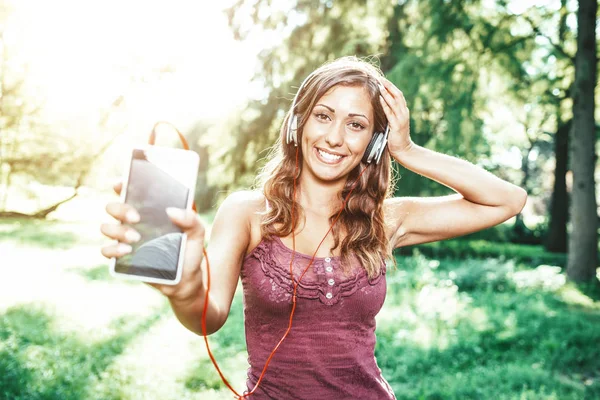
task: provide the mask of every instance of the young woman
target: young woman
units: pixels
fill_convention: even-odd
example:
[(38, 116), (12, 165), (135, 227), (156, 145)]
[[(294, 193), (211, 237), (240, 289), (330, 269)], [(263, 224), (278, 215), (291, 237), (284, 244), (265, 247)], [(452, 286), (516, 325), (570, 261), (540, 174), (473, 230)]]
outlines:
[[(354, 57), (346, 57), (324, 65), (312, 73), (301, 86), (282, 127), (275, 154), (261, 174), (261, 190), (232, 193), (221, 205), (215, 218), (207, 253), (211, 268), (211, 287), (207, 315), (208, 333), (216, 332), (226, 322), (238, 280), (243, 284), (246, 340), (249, 354), (248, 391), (253, 389), (270, 354), (288, 328), (295, 283), (297, 288), (292, 329), (273, 357), (263, 378), (250, 399), (394, 399), (393, 391), (383, 377), (374, 357), (376, 316), (383, 304), (386, 291), (386, 262), (394, 248), (461, 236), (497, 225), (521, 212), (527, 197), (525, 191), (466, 161), (426, 149), (412, 142), (409, 133), (409, 113), (403, 94), (373, 66)], [(203, 258), (204, 228), (195, 213), (181, 210), (169, 210), (169, 217), (188, 234), (182, 281), (176, 286), (152, 284), (167, 296), (177, 317), (185, 327), (200, 335), (206, 287), (206, 264)], [(447, 196), (427, 198), (411, 197), (389, 198), (391, 158), (411, 170), (453, 189), (457, 193)], [(130, 251), (128, 244), (136, 239), (135, 231), (120, 224), (104, 224), (101, 229), (106, 236), (122, 243), (104, 246), (102, 252), (105, 257), (119, 257)], [(107, 212), (121, 222), (134, 223), (140, 218), (135, 210), (122, 203), (110, 203)], [(389, 129), (388, 143), (380, 157), (373, 155), (372, 136), (383, 137)]]

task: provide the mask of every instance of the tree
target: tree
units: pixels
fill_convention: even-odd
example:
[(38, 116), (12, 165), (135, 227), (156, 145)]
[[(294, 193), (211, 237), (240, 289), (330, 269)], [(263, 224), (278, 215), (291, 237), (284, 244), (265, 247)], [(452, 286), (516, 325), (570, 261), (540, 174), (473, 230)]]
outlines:
[(266, 154), (265, 150), (274, 143), (278, 135), (280, 125), (293, 97), (290, 88), (297, 87), (308, 73), (325, 62), (347, 54), (362, 56), (378, 53), (384, 40), (380, 29), (371, 29), (383, 22), (390, 8), (382, 1), (366, 2), (350, 1), (313, 1), (299, 0), (295, 4), (265, 0), (252, 1), (238, 0), (227, 12), (230, 25), (236, 39), (243, 40), (253, 33), (253, 27), (259, 27), (271, 37), (278, 37), (282, 40), (269, 48), (264, 49), (259, 55), (261, 67), (254, 79), (264, 87), (265, 95), (250, 100), (246, 108), (232, 124), (233, 136), (226, 141), (222, 160), (223, 168), (232, 172), (232, 179), (220, 184), (227, 186), (251, 183), (257, 165)]
[(554, 252), (567, 252), (567, 230), (569, 203), (569, 199), (567, 191), (566, 176), (568, 169), (568, 146), (569, 132), (571, 128), (571, 122), (569, 121), (560, 125), (557, 130), (554, 137), (555, 171), (553, 188), (549, 212), (549, 228), (544, 243), (544, 247), (548, 250)]
[(572, 280), (580, 282), (590, 282), (596, 280), (596, 270), (598, 263), (598, 224), (597, 205), (595, 193), (594, 171), (597, 158), (595, 154), (596, 130), (594, 115), (595, 107), (595, 100), (594, 93), (597, 81), (596, 27), (597, 5), (597, 0), (579, 0), (579, 8), (577, 14), (578, 27), (574, 90), (573, 97), (573, 120), (571, 134), (571, 162), (573, 174), (573, 183), (571, 207), (570, 212), (572, 225), (568, 243), (569, 247), (567, 266), (567, 275)]
[[(558, 175), (565, 159), (563, 153), (552, 154), (564, 148), (562, 139), (557, 137), (555, 151), (552, 147), (553, 132), (562, 133), (570, 117), (563, 107), (570, 100), (573, 77), (572, 35), (566, 24), (568, 13), (565, 0), (558, 11), (553, 5), (519, 9), (520, 1), (436, 0), (408, 0), (390, 4), (384, 1), (369, 2), (379, 17), (370, 34), (355, 38), (354, 43), (363, 43), (358, 49), (381, 54), (381, 67), (389, 78), (402, 89), (411, 109), (411, 135), (416, 143), (475, 162), (482, 161), (487, 169), (507, 179), (518, 180), (507, 168), (490, 162), (490, 141), (503, 139), (484, 133), (483, 112), (494, 113), (489, 101), (498, 98), (500, 103), (514, 104), (513, 111), (523, 127), (525, 135), (512, 145), (522, 148), (521, 184), (532, 194), (545, 199), (550, 191), (539, 183), (544, 170), (539, 166), (556, 156)], [(363, 22), (370, 14), (359, 1), (323, 2), (307, 9), (307, 2), (300, 1), (285, 12), (265, 12), (273, 3), (269, 1), (240, 1), (230, 11), (230, 23), (240, 38), (239, 28), (256, 24), (266, 29), (277, 29), (284, 40), (262, 53), (263, 68), (257, 77), (263, 81), (268, 98), (254, 101), (240, 119), (242, 141), (236, 137), (232, 142), (244, 156), (232, 152), (231, 168), (237, 169), (236, 179), (253, 172), (258, 157), (247, 154), (257, 154), (275, 139), (282, 116), (290, 104), (282, 101), (282, 88), (291, 87), (285, 82), (300, 82), (320, 55), (362, 54), (349, 46), (349, 30), (357, 36), (356, 16), (363, 15)], [(407, 171), (397, 185), (397, 195), (441, 195), (448, 189)], [(565, 188), (552, 200), (551, 219), (559, 232), (568, 212), (564, 207)], [(519, 214), (515, 228), (519, 238), (530, 233)], [(489, 84), (492, 78), (503, 80), (507, 87), (501, 90)], [(251, 22), (242, 23), (244, 15), (252, 15)], [(561, 191), (561, 177), (556, 177), (556, 185)], [(531, 155), (537, 155), (537, 161), (530, 161)], [(552, 38), (558, 29), (558, 41)]]
[[(568, 169), (569, 160), (568, 159), (569, 149), (568, 141), (571, 128), (571, 120), (564, 122), (561, 113), (561, 101), (570, 96), (572, 80), (569, 80), (569, 87), (565, 88), (565, 95), (557, 99), (557, 129), (554, 138), (555, 169), (554, 174), (554, 181), (550, 204), (549, 215), (549, 225), (546, 240), (545, 238), (544, 245), (547, 250), (555, 252), (567, 252), (567, 230), (569, 203), (566, 181), (566, 176)], [(567, 31), (567, 0), (561, 0), (560, 14), (558, 32), (558, 42), (555, 47), (559, 49), (557, 56), (566, 54), (565, 46)], [(563, 57), (568, 60), (569, 70), (573, 70), (573, 57)], [(566, 68), (560, 68), (560, 72), (567, 70)]]
[[(506, 37), (511, 37), (507, 27), (494, 28), (492, 24), (477, 16), (479, 1), (465, 1), (447, 2), (437, 0), (399, 2), (393, 6), (384, 0), (369, 2), (368, 7), (360, 1), (328, 2), (311, 2), (299, 1), (283, 12), (275, 12), (271, 1), (246, 1), (240, 0), (229, 11), (230, 23), (236, 36), (243, 39), (247, 33), (241, 29), (255, 23), (265, 30), (274, 30), (284, 40), (261, 53), (261, 68), (256, 78), (265, 86), (266, 97), (252, 101), (241, 116), (226, 162), (236, 171), (234, 181), (239, 182), (245, 174), (252, 174), (262, 151), (275, 140), (283, 116), (290, 104), (282, 99), (292, 96), (288, 88), (297, 86), (312, 69), (324, 62), (343, 55), (384, 54), (380, 63), (388, 78), (401, 87), (411, 105), (411, 132), (414, 142), (469, 159), (485, 158), (489, 153), (488, 143), (481, 134), (482, 121), (478, 113), (485, 95), (480, 89), (481, 70), (489, 58), (483, 41), (500, 32)], [(401, 190), (409, 189), (416, 193), (446, 192), (447, 188), (408, 173), (402, 179)]]
[[(21, 53), (19, 43), (15, 41), (9, 42), (4, 37), (19, 38), (18, 29), (19, 20), (11, 19), (11, 14), (4, 1), (0, 0), (0, 217), (45, 218), (61, 205), (76, 197), (97, 162), (125, 128), (127, 123), (121, 112), (129, 106), (128, 101), (140, 88), (156, 82), (173, 72), (173, 67), (160, 61), (140, 71), (136, 57), (122, 72), (125, 84), (117, 88), (111, 95), (110, 102), (93, 110), (92, 116), (75, 128), (72, 123), (66, 126), (45, 121), (42, 113), (37, 112), (45, 107), (44, 100), (30, 94), (34, 88), (28, 76), (26, 53)], [(5, 209), (9, 195), (26, 193), (38, 197), (39, 193), (30, 189), (33, 183), (52, 187), (57, 186), (71, 188), (70, 193), (57, 201), (41, 203), (40, 209), (25, 213)]]
[[(27, 73), (26, 63), (18, 57), (15, 46), (10, 46), (5, 39), (5, 31), (11, 25), (1, 22), (0, 27), (0, 190), (0, 217), (45, 218), (61, 205), (75, 197), (96, 160), (100, 157), (113, 141), (115, 137), (99, 142), (95, 142), (93, 146), (84, 147), (74, 139), (70, 133), (48, 126), (39, 116), (39, 110), (43, 107), (43, 103), (28, 96), (26, 89)], [(16, 177), (45, 184), (71, 185), (74, 193), (64, 198), (30, 214), (5, 210), (10, 189)], [(119, 108), (123, 100), (123, 96), (118, 96), (109, 108), (101, 116), (99, 122), (101, 126), (107, 125), (112, 110)], [(10, 10), (5, 3), (0, 3), (0, 21), (5, 22), (10, 18)]]

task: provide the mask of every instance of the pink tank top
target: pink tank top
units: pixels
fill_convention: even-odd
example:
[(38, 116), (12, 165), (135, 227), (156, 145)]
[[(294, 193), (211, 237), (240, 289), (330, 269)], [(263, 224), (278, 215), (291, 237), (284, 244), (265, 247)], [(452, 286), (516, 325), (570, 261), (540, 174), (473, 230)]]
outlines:
[[(351, 268), (353, 272), (346, 276), (341, 269), (339, 257), (317, 258), (301, 280), (297, 293), (297, 303), (292, 329), (273, 357), (257, 390), (250, 398), (254, 400), (271, 399), (357, 399), (368, 400), (396, 399), (393, 391), (382, 375), (375, 358), (375, 317), (383, 305), (386, 293), (385, 264), (379, 276), (369, 280), (365, 270), (355, 260)], [(288, 326), (293, 288), (289, 268), (292, 252), (277, 236), (271, 240), (263, 239), (255, 249), (245, 257), (241, 270), (246, 338), (249, 365), (246, 384), (248, 393), (255, 385), (270, 353), (282, 337)], [(294, 276), (297, 281), (312, 257), (295, 252), (294, 261)]]

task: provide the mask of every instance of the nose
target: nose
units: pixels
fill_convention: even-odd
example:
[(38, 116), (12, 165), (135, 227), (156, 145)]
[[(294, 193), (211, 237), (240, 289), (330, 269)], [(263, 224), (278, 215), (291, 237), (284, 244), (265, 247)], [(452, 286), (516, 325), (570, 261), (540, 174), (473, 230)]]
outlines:
[(328, 145), (332, 147), (338, 147), (343, 144), (344, 124), (333, 124), (328, 131), (325, 137), (325, 140)]

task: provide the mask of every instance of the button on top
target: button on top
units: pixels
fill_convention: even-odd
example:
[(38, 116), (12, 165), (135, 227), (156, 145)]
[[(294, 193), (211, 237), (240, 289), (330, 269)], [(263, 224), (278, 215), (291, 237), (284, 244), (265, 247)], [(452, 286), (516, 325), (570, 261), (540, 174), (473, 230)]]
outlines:
[(325, 260), (325, 262), (329, 263), (331, 260), (331, 258), (330, 257), (326, 257)]
[(332, 286), (336, 283), (335, 282), (334, 279), (329, 279), (328, 282), (329, 285)]
[(332, 272), (333, 270), (334, 269), (330, 266), (327, 266), (326, 269), (327, 272)]
[(332, 297), (332, 293), (327, 293), (326, 296), (327, 299), (331, 299)]

